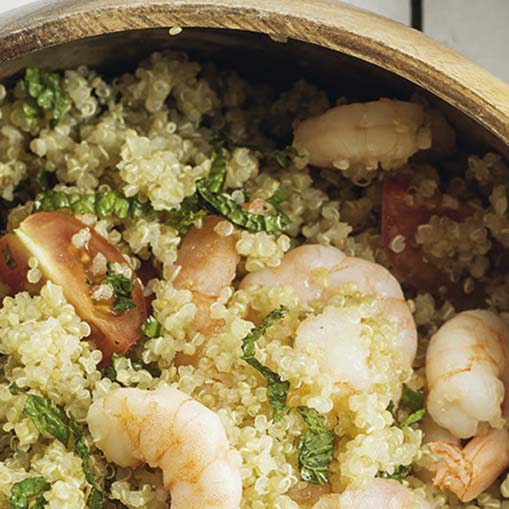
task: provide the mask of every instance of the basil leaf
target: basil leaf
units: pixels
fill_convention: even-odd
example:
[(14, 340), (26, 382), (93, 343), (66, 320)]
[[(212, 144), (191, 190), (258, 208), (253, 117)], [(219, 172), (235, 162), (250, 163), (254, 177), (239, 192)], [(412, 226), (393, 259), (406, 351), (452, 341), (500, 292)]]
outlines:
[(325, 419), (316, 410), (307, 407), (299, 406), (297, 410), (308, 427), (304, 434), (299, 438), (298, 447), (298, 460), (301, 480), (315, 484), (324, 484), (328, 482), (329, 470), (329, 466), (333, 458), (334, 434), (325, 427)]
[(207, 180), (202, 180), (197, 182), (197, 191), (205, 202), (215, 211), (222, 216), (226, 218), (234, 224), (251, 232), (257, 232), (264, 231), (270, 234), (280, 233), (290, 223), (290, 219), (284, 214), (280, 213), (273, 215), (265, 215), (253, 213), (245, 210), (234, 200), (227, 196), (211, 192), (207, 185)]
[(156, 338), (161, 336), (161, 325), (154, 316), (150, 315), (141, 326), (141, 332), (148, 338)]
[(262, 337), (266, 330), (283, 317), (287, 310), (283, 305), (280, 308), (269, 313), (260, 326), (254, 328), (242, 339), (242, 350), (243, 352), (242, 359), (262, 374), (268, 383), (267, 394), (268, 401), (273, 410), (273, 421), (276, 422), (280, 420), (284, 414), (288, 412), (289, 408), (286, 404), (289, 389), (290, 385), (288, 381), (283, 381), (279, 375), (260, 363), (255, 357), (255, 343)]
[(78, 213), (87, 213), (95, 215), (99, 217), (103, 217), (112, 215), (120, 219), (136, 219), (144, 212), (152, 212), (151, 206), (142, 203), (134, 197), (128, 198), (116, 192), (110, 191), (91, 194), (67, 193), (60, 191), (50, 191), (48, 190), (37, 195), (34, 201), (33, 212), (44, 211), (52, 211), (64, 209), (70, 210), (73, 214)]
[(70, 438), (70, 434), (68, 424), (68, 419), (64, 412), (59, 408), (50, 400), (37, 395), (28, 394), (23, 411), (25, 415), (30, 418), (37, 430), (41, 433), (48, 433), (60, 441), (64, 446), (68, 447)]
[[(29, 509), (30, 506), (33, 509), (42, 509), (46, 502), (42, 494), (50, 489), (51, 486), (43, 477), (40, 476), (36, 477), (28, 478), (13, 485), (11, 491), (9, 502), (10, 502), (10, 509)], [(32, 501), (34, 504), (30, 505)]]
[(388, 479), (392, 479), (396, 480), (400, 483), (406, 477), (411, 474), (413, 468), (412, 465), (401, 465), (396, 469), (395, 469), (393, 473), (389, 474), (388, 472), (383, 471), (378, 473), (377, 477)]
[(39, 120), (43, 118), (45, 112), (51, 112), (51, 119), (50, 123), (53, 127), (62, 121), (71, 106), (70, 100), (66, 97), (62, 87), (61, 79), (58, 73), (46, 71), (38, 68), (27, 68), (22, 85), (27, 96), (23, 106), (23, 110), (29, 126), (33, 127), (38, 124)]
[(7, 266), (11, 269), (15, 269), (17, 265), (15, 261), (12, 256), (12, 254), (9, 247), (7, 246), (2, 249), (2, 255), (5, 261)]
[(92, 472), (90, 465), (90, 457), (87, 443), (85, 438), (83, 429), (77, 422), (72, 414), (70, 414), (70, 423), (74, 438), (74, 450), (81, 459), (82, 461), (82, 467), (86, 480), (93, 487), (86, 503), (90, 509), (101, 509), (103, 506), (105, 498), (104, 493), (98, 485)]

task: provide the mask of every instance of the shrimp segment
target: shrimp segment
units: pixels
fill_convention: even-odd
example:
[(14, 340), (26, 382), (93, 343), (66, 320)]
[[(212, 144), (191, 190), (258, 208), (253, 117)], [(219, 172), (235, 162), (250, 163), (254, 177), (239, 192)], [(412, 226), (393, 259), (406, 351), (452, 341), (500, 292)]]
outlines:
[(397, 481), (376, 478), (359, 487), (348, 487), (340, 496), (339, 494), (327, 495), (323, 497), (314, 505), (312, 509), (411, 509), (431, 509), (431, 505), (409, 489)]
[(500, 318), (488, 311), (475, 310), (461, 313), (443, 325), (431, 339), (427, 352), (426, 363), (426, 377), (429, 390), (427, 405), (429, 413), (438, 424), (459, 438), (470, 438), (476, 434), (480, 423), (487, 423), (494, 427), (503, 426), (502, 411), (506, 381), (504, 372), (507, 368), (507, 355), (506, 351), (509, 332)]
[[(415, 356), (417, 345), (417, 334), (412, 315), (406, 303), (400, 286), (396, 279), (382, 266), (368, 261), (346, 255), (336, 248), (317, 245), (305, 245), (292, 250), (284, 256), (279, 266), (275, 268), (267, 268), (247, 275), (240, 284), (240, 289), (255, 285), (270, 287), (292, 287), (301, 302), (307, 303), (319, 300), (328, 301), (340, 288), (354, 284), (360, 293), (374, 297), (377, 302), (377, 317), (393, 324), (398, 331), (394, 338), (393, 348), (402, 354), (402, 369), (409, 370)], [(355, 319), (348, 316), (347, 310), (331, 306), (327, 306), (320, 315), (307, 317), (299, 326), (294, 347), (302, 350), (311, 349), (323, 351), (320, 363), (321, 369), (332, 376), (336, 383), (345, 385), (352, 390), (364, 390), (372, 386), (376, 382), (368, 366), (369, 351), (361, 343), (352, 340), (361, 336), (361, 325)]]
[(183, 240), (178, 252), (178, 257), (176, 262), (181, 268), (174, 282), (175, 286), (180, 289), (186, 289), (192, 292), (194, 302), (198, 309), (195, 320), (196, 330), (206, 334), (217, 325), (210, 317), (210, 306), (218, 297), (222, 289), (229, 286), (234, 279), (239, 258), (235, 248), (236, 239), (233, 235), (222, 237), (213, 229), (223, 218), (216, 216), (208, 216), (203, 219), (202, 228), (192, 227)]
[(442, 488), (451, 490), (463, 502), (470, 502), (489, 487), (509, 464), (509, 439), (507, 429), (500, 430), (492, 428), (487, 434), (473, 438), (463, 449), (448, 442), (437, 441), (430, 445), (432, 452), (441, 458), (434, 479), (434, 483)]
[[(431, 340), (427, 351), (426, 372), (429, 388), (427, 404), (428, 411), (435, 421), (458, 438), (474, 438), (462, 449), (457, 445), (439, 440), (429, 444), (432, 451), (438, 458), (434, 482), (443, 489), (450, 489), (464, 503), (475, 498), (493, 483), (500, 474), (509, 464), (509, 438), (506, 420), (507, 416), (507, 390), (508, 378), (507, 347), (509, 339), (509, 330), (502, 320), (491, 311), (475, 310), (461, 313), (441, 327)], [(492, 427), (485, 431), (486, 424)]]
[(177, 389), (166, 387), (161, 387), (153, 391), (130, 388), (122, 388), (109, 393), (104, 397), (94, 401), (89, 410), (87, 419), (90, 431), (98, 448), (103, 451), (107, 459), (123, 467), (135, 467), (143, 462), (162, 469), (164, 487), (171, 493), (171, 509), (238, 509), (241, 499), (242, 486), (240, 473), (228, 457), (229, 445), (224, 428), (217, 414)]
[(406, 163), (411, 156), (419, 150), (431, 147), (431, 130), (425, 126), (425, 116), (423, 108), (419, 104), (389, 99), (379, 99), (381, 100), (364, 103), (356, 103), (334, 107), (322, 114), (302, 121), (294, 130), (294, 145), (298, 151), (307, 151), (311, 165), (346, 170), (353, 166), (361, 164), (368, 169), (376, 169), (379, 163), (384, 169), (397, 168)]

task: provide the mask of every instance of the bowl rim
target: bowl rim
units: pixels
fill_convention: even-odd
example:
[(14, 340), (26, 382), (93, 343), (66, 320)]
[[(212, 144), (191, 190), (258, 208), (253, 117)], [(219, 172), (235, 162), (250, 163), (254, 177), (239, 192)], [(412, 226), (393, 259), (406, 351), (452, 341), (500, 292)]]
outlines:
[(0, 66), (32, 52), (80, 39), (135, 29), (182, 27), (244, 30), (293, 39), (321, 46), (356, 57), (402, 77), (430, 92), (471, 118), (509, 147), (509, 86), (486, 70), (442, 44), (411, 28), (373, 13), (333, 0), (137, 0), (127, 3), (123, 0), (41, 0), (36, 3), (7, 12), (0, 20)]

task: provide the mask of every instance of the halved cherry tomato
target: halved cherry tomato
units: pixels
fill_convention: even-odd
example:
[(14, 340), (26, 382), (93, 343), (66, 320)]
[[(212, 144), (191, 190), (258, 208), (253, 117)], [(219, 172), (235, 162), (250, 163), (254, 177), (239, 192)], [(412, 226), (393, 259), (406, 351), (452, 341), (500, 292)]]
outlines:
[[(151, 261), (147, 260), (148, 261), (142, 261), (140, 266), (136, 272), (144, 287), (153, 279), (158, 279), (161, 277), (160, 272), (153, 264)], [(155, 292), (150, 295), (145, 297), (146, 307), (149, 313), (151, 313), (152, 307), (152, 303), (156, 297)]]
[[(433, 263), (423, 259), (422, 247), (418, 245), (415, 239), (415, 235), (419, 225), (428, 223), (432, 215), (445, 216), (457, 221), (463, 221), (474, 212), (468, 204), (460, 204), (456, 207), (451, 207), (444, 203), (443, 196), (438, 192), (427, 200), (425, 204), (416, 204), (415, 197), (409, 190), (407, 181), (398, 177), (384, 181), (382, 201), (382, 242), (390, 263), (393, 274), (402, 282), (422, 291), (437, 295), (441, 287), (446, 287), (448, 298), (461, 307), (463, 302), (478, 300), (480, 291), (476, 288), (475, 294), (466, 295), (461, 287), (452, 283), (442, 271)], [(400, 234), (405, 239), (405, 249), (399, 253), (394, 252), (391, 246), (393, 239)]]
[[(91, 296), (92, 290), (91, 282), (101, 284), (90, 271), (91, 262), (99, 252), (111, 263), (125, 263), (122, 254), (105, 239), (91, 228), (91, 237), (86, 246), (77, 248), (72, 241), (72, 237), (87, 226), (70, 215), (56, 212), (41, 212), (32, 215), (25, 219), (14, 233), (5, 235), (0, 241), (0, 281), (9, 288), (11, 295), (24, 290), (33, 294), (38, 292), (46, 279), (62, 286), (65, 297), (75, 308), (78, 315), (90, 324), (92, 331), (91, 338), (103, 354), (103, 364), (109, 363), (113, 353), (125, 353), (129, 348), (141, 335), (141, 327), (147, 316), (146, 306), (141, 283), (134, 273), (135, 283), (130, 300), (136, 306), (126, 311), (116, 311), (113, 306), (113, 301), (94, 301)], [(44, 280), (35, 286), (27, 282), (28, 261), (33, 255), (38, 261), (38, 265)]]

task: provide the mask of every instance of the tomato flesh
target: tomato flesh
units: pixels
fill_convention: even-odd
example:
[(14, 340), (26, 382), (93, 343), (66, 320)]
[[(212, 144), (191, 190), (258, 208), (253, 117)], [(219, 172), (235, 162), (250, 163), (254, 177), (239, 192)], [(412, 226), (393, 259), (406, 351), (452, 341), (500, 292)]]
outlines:
[[(414, 240), (418, 225), (427, 224), (433, 215), (444, 216), (461, 222), (471, 215), (473, 211), (469, 205), (461, 204), (457, 207), (451, 207), (444, 204), (442, 195), (438, 192), (427, 200), (425, 204), (416, 204), (415, 198), (409, 190), (407, 182), (403, 179), (394, 178), (384, 181), (382, 201), (382, 242), (394, 275), (402, 282), (422, 291), (437, 295), (441, 287), (445, 287), (448, 297), (456, 304), (461, 306), (463, 302), (476, 300), (479, 296), (478, 288), (472, 295), (466, 295), (463, 290), (449, 280), (446, 274), (440, 270), (437, 266), (423, 258), (422, 247)], [(405, 239), (405, 247), (403, 251), (397, 254), (391, 247), (392, 241), (399, 234)]]
[[(125, 260), (119, 251), (90, 227), (91, 239), (82, 247), (76, 247), (72, 241), (73, 236), (88, 226), (72, 216), (57, 212), (39, 212), (26, 218), (14, 233), (5, 235), (0, 241), (0, 280), (11, 295), (24, 290), (36, 295), (47, 279), (63, 287), (64, 296), (75, 308), (79, 316), (91, 326), (92, 332), (90, 337), (103, 353), (103, 364), (109, 363), (113, 353), (125, 353), (141, 335), (141, 327), (147, 317), (146, 305), (142, 285), (134, 273), (133, 277), (135, 282), (130, 300), (136, 306), (126, 311), (115, 311), (112, 301), (95, 301), (92, 297), (92, 283), (100, 284), (91, 273), (90, 268), (92, 261), (98, 253), (102, 254), (108, 262), (125, 264)], [(28, 261), (31, 256), (38, 260), (38, 267), (43, 276), (42, 281), (35, 285), (27, 282)]]

